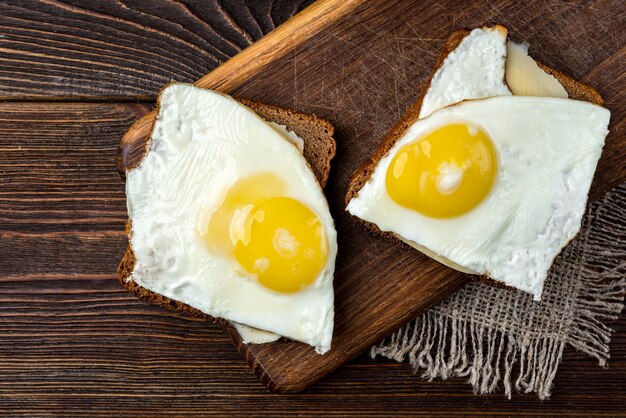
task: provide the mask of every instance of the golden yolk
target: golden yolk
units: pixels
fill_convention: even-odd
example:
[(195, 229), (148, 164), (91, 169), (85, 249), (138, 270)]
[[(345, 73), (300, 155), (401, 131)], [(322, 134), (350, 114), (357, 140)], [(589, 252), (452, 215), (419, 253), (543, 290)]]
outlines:
[(325, 232), (320, 218), (306, 206), (297, 200), (287, 197), (282, 197), (286, 190), (284, 182), (273, 173), (262, 173), (237, 181), (227, 192), (219, 207), (206, 219), (200, 219), (198, 225), (199, 231), (204, 241), (211, 251), (234, 258), (242, 268), (256, 277), (260, 284), (270, 289), (280, 292), (295, 292), (312, 284), (319, 275), (326, 263), (328, 250)]
[(259, 282), (270, 289), (282, 292), (295, 292), (311, 284), (317, 277), (326, 263), (326, 241), (322, 224), (317, 215), (297, 200), (285, 197), (275, 197), (257, 203), (247, 214), (241, 233), (235, 244), (235, 255), (241, 266), (248, 271), (257, 275)]
[(439, 218), (449, 218), (462, 215), (477, 206), (489, 193), (494, 183), (498, 167), (496, 152), (490, 137), (482, 129), (461, 124), (451, 124), (440, 128), (420, 139), (402, 147), (393, 158), (386, 174), (386, 186), (388, 194), (396, 203), (430, 217)]

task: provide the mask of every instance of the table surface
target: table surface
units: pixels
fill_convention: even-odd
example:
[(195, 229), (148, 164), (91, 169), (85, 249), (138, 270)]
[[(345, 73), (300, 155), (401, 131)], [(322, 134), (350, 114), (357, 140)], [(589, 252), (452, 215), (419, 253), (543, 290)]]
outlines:
[(144, 304), (125, 292), (117, 282), (115, 268), (125, 249), (124, 223), (126, 219), (124, 184), (115, 171), (115, 151), (121, 134), (137, 119), (150, 110), (160, 87), (170, 81), (193, 81), (273, 29), (311, 2), (275, 1), (248, 2), (108, 0), (22, 1), (0, 1), (0, 196), (0, 415), (38, 416), (75, 415), (152, 416), (227, 414), (308, 414), (341, 415), (428, 414), (568, 414), (577, 415), (626, 413), (626, 316), (609, 324), (614, 330), (608, 371), (600, 368), (595, 360), (568, 349), (557, 375), (552, 399), (541, 402), (532, 395), (517, 394), (509, 401), (500, 394), (475, 396), (464, 379), (426, 382), (413, 375), (410, 365), (360, 357), (300, 395), (281, 396), (268, 394), (238, 354), (221, 328)]

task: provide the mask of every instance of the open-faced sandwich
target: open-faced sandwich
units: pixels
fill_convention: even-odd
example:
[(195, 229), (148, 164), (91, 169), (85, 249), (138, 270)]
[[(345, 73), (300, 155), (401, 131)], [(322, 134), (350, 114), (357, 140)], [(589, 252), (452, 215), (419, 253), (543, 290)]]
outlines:
[(331, 345), (334, 309), (333, 276), (337, 248), (335, 227), (321, 188), (328, 178), (329, 164), (335, 152), (332, 124), (316, 117), (249, 101), (238, 101), (224, 94), (185, 84), (170, 84), (159, 96), (158, 113), (142, 161), (126, 171), (129, 246), (117, 273), (123, 286), (144, 299), (182, 312), (233, 322), (245, 342), (257, 343), (277, 340), (280, 336), (310, 344), (319, 354), (328, 351)]
[(352, 179), (346, 195), (347, 211), (374, 232), (402, 242), (457, 270), (482, 276), (530, 293), (539, 301), (549, 268), (563, 247), (578, 233), (592, 179), (607, 135), (610, 112), (602, 107), (603, 101), (596, 91), (564, 74), (535, 61), (527, 55), (528, 46), (509, 41), (506, 27), (497, 26), (456, 31), (448, 39), (431, 80), (420, 99), (408, 110)]

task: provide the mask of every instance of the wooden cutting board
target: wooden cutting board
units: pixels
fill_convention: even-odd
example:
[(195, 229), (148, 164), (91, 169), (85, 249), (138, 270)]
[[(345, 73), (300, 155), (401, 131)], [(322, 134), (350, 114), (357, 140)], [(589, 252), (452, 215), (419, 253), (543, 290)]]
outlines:
[[(513, 40), (530, 42), (533, 57), (596, 87), (613, 113), (611, 128), (592, 188), (592, 199), (626, 179), (624, 128), (625, 96), (622, 69), (625, 41), (618, 14), (608, 12), (608, 2), (514, 1), (403, 1), (396, 3), (389, 1), (324, 0), (316, 3), (258, 42), (201, 79), (195, 84), (242, 97), (316, 114), (334, 122), (338, 146), (326, 192), (338, 232), (339, 246), (335, 279), (335, 328), (332, 348), (325, 356), (317, 355), (309, 346), (294, 342), (279, 342), (261, 345), (244, 345), (233, 328), (226, 329), (252, 369), (270, 390), (283, 393), (300, 391), (356, 356), (467, 282), (469, 278), (417, 253), (369, 234), (345, 214), (343, 200), (348, 180), (355, 169), (369, 156), (384, 134), (418, 96), (450, 31), (464, 27), (475, 27), (487, 23), (501, 23), (508, 27)], [(129, 165), (141, 155), (155, 116), (154, 111), (133, 125), (123, 138), (120, 147), (127, 158), (120, 163)]]

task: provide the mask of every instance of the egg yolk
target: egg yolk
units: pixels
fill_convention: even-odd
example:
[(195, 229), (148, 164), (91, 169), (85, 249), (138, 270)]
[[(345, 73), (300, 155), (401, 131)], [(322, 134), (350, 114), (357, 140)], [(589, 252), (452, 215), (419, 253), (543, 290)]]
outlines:
[(213, 250), (217, 250), (235, 259), (240, 267), (255, 277), (261, 285), (278, 292), (296, 292), (312, 284), (320, 274), (326, 264), (328, 250), (325, 232), (322, 221), (314, 212), (301, 202), (289, 197), (282, 196), (285, 192), (284, 182), (274, 174), (264, 173), (239, 180), (229, 189), (219, 207), (211, 214), (207, 224), (201, 231), (205, 243)]
[(389, 195), (396, 203), (430, 217), (439, 218), (449, 218), (459, 216), (471, 210), (484, 200), (491, 190), (494, 183), (498, 167), (496, 151), (492, 141), (486, 132), (479, 127), (462, 124), (453, 124), (444, 126), (413, 142), (402, 147), (393, 158), (386, 173), (386, 188)]
[(322, 223), (315, 213), (296, 200), (285, 197), (275, 197), (260, 202), (252, 207), (245, 219), (241, 233), (235, 244), (235, 255), (240, 265), (249, 272), (256, 274), (260, 283), (273, 290), (284, 292), (295, 292), (311, 284), (320, 273), (326, 261), (326, 245)]

